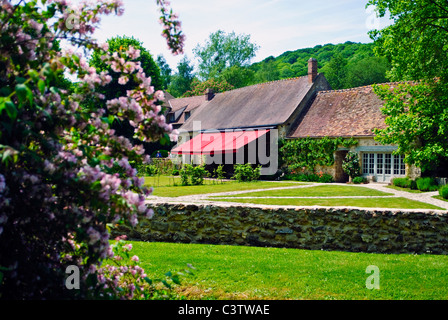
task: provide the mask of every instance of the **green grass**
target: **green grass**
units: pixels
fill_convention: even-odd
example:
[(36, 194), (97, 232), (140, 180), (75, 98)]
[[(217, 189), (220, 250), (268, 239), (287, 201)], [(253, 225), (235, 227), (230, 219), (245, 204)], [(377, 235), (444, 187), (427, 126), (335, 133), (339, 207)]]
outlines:
[[(254, 182), (243, 182), (241, 183), (233, 181), (224, 181), (222, 184), (217, 181), (206, 180), (204, 185), (194, 186), (180, 186), (182, 185), (174, 186), (172, 184), (172, 177), (161, 176), (157, 182), (157, 177), (145, 177), (145, 185), (152, 186), (154, 187), (153, 195), (163, 197), (175, 197), (200, 194), (204, 194), (224, 192), (244, 190), (262, 189), (296, 185), (300, 185), (302, 183), (292, 182), (290, 183), (278, 182), (258, 181)], [(175, 181), (180, 184), (180, 179), (177, 177)]]
[(411, 188), (404, 188), (392, 185), (388, 185), (390, 186), (387, 186), (387, 188), (394, 189), (394, 190), (403, 191), (411, 193), (424, 193), (423, 191), (410, 189)]
[[(138, 255), (144, 269), (150, 277), (158, 277), (169, 271), (178, 271), (186, 268), (186, 263), (190, 263), (196, 268), (194, 277), (184, 276), (179, 292), (189, 299), (333, 299), (347, 300), (352, 299), (386, 300), (412, 299), (429, 300), (433, 299), (442, 300), (448, 299), (448, 257), (441, 255), (396, 255), (338, 252), (316, 251), (293, 249), (214, 245), (160, 243), (132, 242), (133, 246), (132, 254)], [(368, 290), (365, 285), (368, 275), (365, 269), (372, 264), (380, 269), (380, 290)]]
[(292, 189), (275, 190), (267, 191), (260, 191), (228, 196), (226, 197), (318, 197), (341, 196), (385, 196), (394, 195), (391, 193), (387, 193), (376, 190), (371, 189), (364, 187), (345, 186), (335, 185), (320, 185), (320, 186)]
[(448, 199), (446, 199), (441, 196), (433, 196), (433, 198), (447, 202), (448, 202)]
[(285, 198), (241, 199), (229, 198), (231, 199), (217, 198), (216, 197), (212, 199), (218, 201), (241, 203), (263, 204), (267, 205), (300, 206), (315, 206), (338, 207), (351, 207), (374, 208), (406, 209), (428, 209), (445, 210), (445, 209), (429, 204), (424, 203), (417, 201), (399, 197), (379, 198), (355, 198), (311, 199), (301, 198), (303, 199)]

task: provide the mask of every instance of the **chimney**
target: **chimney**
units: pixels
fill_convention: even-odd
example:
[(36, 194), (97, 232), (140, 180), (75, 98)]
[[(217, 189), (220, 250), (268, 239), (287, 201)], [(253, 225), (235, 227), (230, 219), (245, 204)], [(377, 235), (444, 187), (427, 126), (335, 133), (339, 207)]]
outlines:
[(315, 80), (317, 76), (317, 60), (314, 58), (310, 58), (308, 61), (308, 79), (309, 83), (313, 83)]
[(205, 92), (205, 100), (208, 101), (212, 100), (214, 96), (214, 94), (213, 89), (209, 88), (207, 88)]

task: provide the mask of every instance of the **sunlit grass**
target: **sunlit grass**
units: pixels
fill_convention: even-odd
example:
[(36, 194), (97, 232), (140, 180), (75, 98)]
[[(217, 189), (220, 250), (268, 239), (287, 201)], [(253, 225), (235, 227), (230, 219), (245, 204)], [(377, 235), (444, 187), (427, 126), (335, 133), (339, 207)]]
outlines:
[(348, 196), (385, 196), (394, 195), (391, 193), (387, 193), (372, 189), (364, 187), (347, 186), (333, 185), (321, 185), (317, 186), (311, 187), (292, 189), (275, 190), (265, 191), (260, 191), (240, 194), (226, 197), (325, 197)]
[[(189, 299), (342, 299), (437, 299), (444, 300), (448, 299), (448, 257), (443, 255), (375, 254), (317, 251), (293, 249), (214, 245), (159, 243), (132, 242), (134, 248), (132, 253), (139, 256), (143, 267), (150, 276), (157, 277), (167, 272), (185, 269), (187, 262), (196, 268), (194, 277), (184, 276), (179, 291)], [(366, 288), (366, 280), (368, 276), (365, 269), (372, 264), (380, 269), (380, 290), (370, 290)]]
[(299, 198), (255, 198), (251, 199), (225, 198), (220, 198), (214, 197), (213, 201), (219, 201), (239, 203), (246, 203), (270, 205), (297, 206), (314, 206), (337, 207), (349, 207), (372, 208), (408, 209), (426, 209), (445, 210), (445, 209), (429, 204), (417, 201), (399, 197), (375, 198), (324, 198), (320, 199), (312, 198), (314, 199)]
[[(180, 177), (159, 176), (161, 177), (153, 176), (151, 177), (145, 177), (145, 185), (154, 187), (153, 195), (163, 197), (176, 197), (189, 195), (204, 194), (235, 191), (272, 188), (300, 185), (304, 183), (290, 182), (275, 182), (263, 181), (247, 182), (225, 181), (221, 182), (216, 180), (205, 180), (204, 185), (194, 186), (181, 186)], [(176, 187), (173, 183), (177, 183)]]

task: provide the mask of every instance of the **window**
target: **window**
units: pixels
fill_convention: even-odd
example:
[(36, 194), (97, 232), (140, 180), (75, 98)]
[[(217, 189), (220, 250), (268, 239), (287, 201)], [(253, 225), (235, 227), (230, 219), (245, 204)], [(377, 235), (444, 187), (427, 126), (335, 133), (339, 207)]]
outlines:
[(391, 163), (392, 155), (390, 154), (385, 154), (385, 173), (386, 175), (390, 175), (391, 173)]
[(191, 113), (189, 112), (185, 112), (185, 122), (191, 115)]
[(394, 155), (394, 175), (405, 175), (405, 169), (404, 156), (400, 155), (396, 155), (395, 157)]
[(364, 175), (386, 175), (403, 176), (406, 174), (406, 170), (404, 161), (404, 157), (401, 155), (393, 155), (389, 153), (363, 153), (362, 158), (362, 171)]
[(363, 174), (368, 174), (369, 172), (369, 154), (365, 153), (363, 155)]
[(175, 122), (175, 117), (174, 113), (170, 113), (172, 114), (169, 114), (169, 121), (170, 123)]

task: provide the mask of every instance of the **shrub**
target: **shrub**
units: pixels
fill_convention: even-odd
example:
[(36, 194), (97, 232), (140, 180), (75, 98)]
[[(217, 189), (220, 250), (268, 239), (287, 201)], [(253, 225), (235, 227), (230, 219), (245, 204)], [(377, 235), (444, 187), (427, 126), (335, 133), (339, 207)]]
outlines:
[(253, 181), (258, 180), (260, 176), (261, 168), (261, 166), (254, 167), (249, 163), (246, 164), (236, 164), (234, 167), (234, 175), (230, 178), (239, 181), (237, 182)]
[[(110, 298), (136, 298), (117, 278), (109, 282), (106, 287), (99, 269), (113, 253), (109, 240), (109, 223), (113, 225), (126, 223), (136, 227), (140, 217), (151, 217), (154, 212), (144, 203), (150, 192), (131, 163), (148, 163), (149, 159), (144, 156), (142, 142), (176, 137), (160, 112), (159, 101), (163, 103), (163, 91), (156, 91), (137, 60), (139, 55), (135, 48), (122, 48), (109, 55), (105, 46), (97, 44), (92, 34), (98, 27), (102, 15), (123, 13), (122, 1), (97, 0), (72, 4), (68, 1), (1, 1), (0, 18), (1, 31), (0, 44), (0, 243), (0, 299), (16, 300)], [(174, 22), (164, 1), (158, 1), (162, 15), (163, 32), (172, 48), (176, 47), (172, 32)], [(135, 142), (129, 139), (117, 130), (112, 129), (114, 123), (126, 121), (133, 127)], [(90, 52), (97, 52), (108, 69), (101, 71), (89, 66), (86, 57)], [(130, 83), (123, 96), (107, 97), (104, 93), (107, 86), (121, 86), (120, 82)], [(68, 265), (78, 271), (78, 289), (70, 290), (66, 286)], [(81, 27), (70, 27), (66, 22), (68, 13)], [(60, 48), (60, 39), (65, 39), (67, 50)], [(72, 81), (66, 80), (66, 73)], [(129, 284), (134, 285), (134, 278)]]
[(204, 181), (204, 177), (209, 175), (209, 174), (202, 165), (198, 166), (193, 166), (189, 164), (184, 164), (179, 172), (181, 179), (181, 183), (183, 186), (192, 185), (202, 185)]
[(226, 172), (223, 170), (224, 166), (223, 165), (219, 165), (214, 171), (214, 175), (218, 180), (222, 181), (225, 177)]
[(168, 160), (170, 159), (155, 158), (151, 158), (151, 164), (155, 166), (157, 169), (157, 174), (168, 174), (172, 173), (172, 172), (175, 167), (175, 166), (172, 161)]
[(352, 178), (357, 177), (361, 175), (361, 170), (360, 166), (358, 153), (354, 152), (348, 152), (345, 159), (344, 160), (342, 165), (343, 171), (347, 174)]
[(407, 178), (395, 178), (392, 180), (392, 184), (395, 186), (403, 188), (411, 188), (411, 186), (412, 180), (406, 177)]
[(318, 178), (318, 182), (323, 183), (330, 183), (334, 181), (332, 175), (320, 172), (318, 173), (317, 174)]
[(439, 195), (445, 199), (448, 199), (448, 185), (444, 185), (446, 186), (442, 186), (439, 190)]
[(176, 169), (173, 169), (172, 174), (174, 176), (178, 176), (180, 174), (178, 169), (174, 168)]
[(424, 177), (426, 178), (420, 178), (416, 179), (417, 188), (418, 190), (426, 192), (427, 191), (437, 191), (438, 189), (438, 185), (437, 181), (433, 178), (429, 177)]
[(204, 181), (204, 177), (209, 175), (209, 174), (204, 167), (204, 166), (200, 165), (202, 166), (196, 166), (192, 167), (192, 170), (190, 178), (191, 178), (191, 184), (194, 185), (202, 185)]
[(334, 182), (333, 176), (329, 174), (323, 173), (321, 172), (316, 174), (312, 173), (286, 174), (283, 176), (283, 180), (290, 180), (304, 182), (312, 182), (329, 183)]
[(159, 171), (157, 167), (155, 165), (151, 164), (139, 164), (141, 165), (136, 165), (136, 169), (138, 174), (138, 176), (142, 177), (143, 176), (149, 176), (154, 175), (159, 173)]
[(353, 178), (353, 180), (352, 180), (354, 184), (360, 184), (367, 183), (367, 178), (360, 176), (356, 176), (358, 177)]

